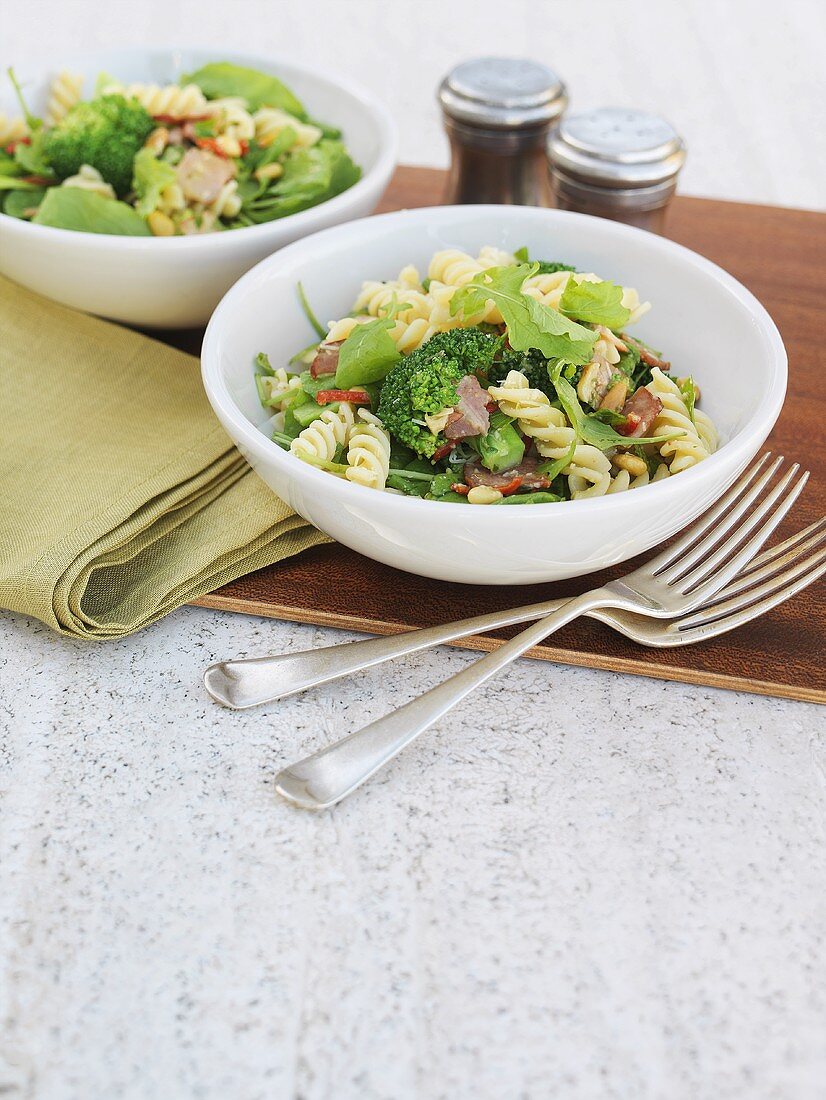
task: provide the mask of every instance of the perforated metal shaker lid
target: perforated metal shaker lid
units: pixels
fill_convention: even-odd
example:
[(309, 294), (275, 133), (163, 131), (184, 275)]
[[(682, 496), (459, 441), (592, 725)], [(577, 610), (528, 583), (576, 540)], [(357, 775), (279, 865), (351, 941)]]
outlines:
[(671, 125), (661, 117), (642, 110), (619, 108), (600, 108), (564, 117), (550, 136), (548, 149), (551, 166), (567, 175), (591, 184), (615, 188), (645, 187), (664, 182), (676, 176), (685, 161), (686, 153), (684, 142)]
[(548, 67), (535, 61), (505, 58), (486, 57), (461, 63), (448, 73), (439, 87), (438, 98), (444, 112), (449, 118), (471, 126), (490, 129), (514, 129), (536, 128), (551, 124), (559, 118), (567, 103), (565, 83)]

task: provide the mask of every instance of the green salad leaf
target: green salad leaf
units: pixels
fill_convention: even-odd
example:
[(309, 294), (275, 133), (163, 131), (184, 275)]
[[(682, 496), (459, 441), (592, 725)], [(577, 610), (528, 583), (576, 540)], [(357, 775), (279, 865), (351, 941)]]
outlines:
[(335, 380), (336, 388), (349, 389), (356, 385), (377, 382), (385, 377), (393, 365), (402, 358), (390, 334), (395, 324), (395, 310), (388, 315), (355, 327), (340, 347)]
[(297, 98), (277, 77), (249, 68), (226, 62), (213, 62), (205, 65), (194, 72), (181, 76), (180, 85), (195, 83), (208, 99), (228, 97), (239, 97), (246, 100), (250, 111), (255, 111), (264, 106), (280, 108), (304, 121), (307, 117), (303, 105)]
[(581, 365), (589, 361), (597, 334), (533, 298), (520, 293), (524, 280), (536, 273), (536, 265), (520, 265), (488, 269), (456, 291), (451, 300), (451, 312), (454, 316), (461, 310), (466, 318), (482, 313), (488, 300), (493, 300), (498, 307), (507, 327), (509, 344), (515, 351), (526, 351), (534, 347), (547, 358), (557, 359), (561, 363)]
[(352, 186), (361, 176), (361, 169), (354, 164), (342, 143), (323, 139), (314, 146), (291, 153), (284, 163), (284, 173), (262, 192), (257, 184), (248, 190), (239, 188), (244, 200), (238, 224), (258, 224), (307, 209), (331, 198)]
[(7, 193), (1, 207), (4, 213), (9, 216), (24, 219), (30, 219), (36, 211), (46, 193), (46, 188), (36, 186), (29, 190), (12, 190)]
[(583, 322), (602, 325), (611, 329), (618, 329), (626, 324), (632, 312), (622, 305), (623, 288), (611, 282), (585, 282), (578, 283), (571, 279), (567, 283), (559, 304), (560, 311)]
[(18, 191), (22, 190), (27, 191), (42, 189), (38, 185), (22, 178), (11, 176), (12, 177), (0, 176), (0, 191)]
[(630, 437), (619, 434), (611, 426), (596, 418), (585, 413), (579, 401), (575, 390), (567, 380), (560, 376), (552, 380), (557, 392), (561, 406), (580, 439), (604, 451), (617, 446), (627, 447), (632, 444), (659, 443), (683, 435), (683, 432), (677, 431), (654, 437)]
[(125, 202), (114, 200), (84, 189), (72, 187), (53, 187), (48, 190), (32, 222), (38, 224), (70, 230), (107, 234), (138, 236), (152, 236), (144, 218)]
[(175, 168), (165, 161), (158, 159), (150, 149), (144, 147), (134, 156), (133, 169), (133, 188), (137, 195), (135, 210), (145, 218), (156, 209), (160, 201), (163, 190), (175, 182), (177, 177)]
[(695, 408), (697, 391), (694, 381), (692, 377), (686, 377), (677, 382), (678, 387), (692, 423), (696, 426)]

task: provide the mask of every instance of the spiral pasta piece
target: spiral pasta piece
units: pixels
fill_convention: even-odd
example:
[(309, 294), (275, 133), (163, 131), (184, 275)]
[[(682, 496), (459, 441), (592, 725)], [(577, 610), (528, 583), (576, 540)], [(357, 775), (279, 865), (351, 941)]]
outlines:
[(667, 463), (671, 474), (675, 474), (690, 467), (707, 458), (711, 452), (692, 421), (686, 404), (676, 383), (655, 366), (652, 370), (652, 380), (647, 387), (662, 403), (662, 408), (651, 428), (652, 434), (657, 435), (677, 430), (682, 434), (661, 444), (658, 452)]
[(289, 375), (284, 368), (277, 368), (273, 374), (263, 377), (263, 385), (268, 397), (267, 404), (280, 412), (289, 398), (302, 389), (302, 383), (299, 375)]
[(290, 449), (293, 454), (311, 461), (328, 462), (332, 461), (338, 446), (346, 446), (354, 423), (354, 406), (348, 402), (341, 402), (337, 410), (327, 409), (291, 442)]
[(63, 69), (53, 80), (50, 87), (44, 121), (46, 126), (54, 126), (63, 119), (68, 112), (81, 98), (84, 79), (82, 75), (75, 74)]
[(154, 117), (167, 117), (180, 121), (207, 116), (209, 112), (209, 104), (199, 87), (195, 83), (182, 86), (172, 84), (163, 86), (152, 84), (134, 83), (125, 87), (112, 85), (104, 91), (120, 90), (125, 97), (135, 99)]
[(695, 418), (695, 425), (699, 436), (709, 453), (713, 453), (717, 449), (719, 442), (719, 436), (716, 428), (710, 417), (702, 410), (695, 408), (694, 412)]
[(25, 120), (22, 116), (8, 116), (0, 110), (0, 148), (4, 148), (8, 145), (16, 142), (27, 136), (29, 132), (27, 124)]
[(71, 187), (96, 193), (106, 198), (115, 199), (116, 194), (112, 186), (103, 179), (99, 171), (92, 166), (83, 164), (80, 168), (78, 173), (63, 180), (61, 187)]
[(551, 459), (561, 459), (569, 450), (576, 436), (575, 431), (568, 423), (564, 413), (550, 405), (548, 397), (540, 390), (531, 388), (525, 375), (512, 369), (500, 386), (490, 386), (488, 392), (505, 415), (518, 421), (520, 430), (526, 435), (533, 439), (540, 454)]
[(605, 454), (597, 448), (588, 444), (577, 444), (572, 460), (563, 471), (567, 476), (572, 499), (585, 499), (604, 495), (611, 490), (611, 463)]
[(262, 107), (253, 114), (254, 132), (257, 143), (263, 147), (269, 147), (288, 126), (295, 132), (294, 147), (305, 148), (315, 145), (322, 138), (322, 130), (318, 127), (301, 121), (282, 109), (271, 107)]
[(354, 310), (367, 312), (372, 318), (386, 314), (393, 304), (405, 307), (398, 310), (397, 317), (404, 319), (411, 319), (417, 317), (429, 317), (432, 311), (432, 302), (426, 293), (413, 287), (403, 285), (398, 279), (390, 282), (368, 281), (364, 283), (354, 305)]
[(391, 441), (379, 418), (369, 410), (359, 409), (359, 420), (355, 424), (350, 434), (347, 456), (348, 468), (344, 474), (348, 480), (373, 489), (384, 489), (389, 471)]

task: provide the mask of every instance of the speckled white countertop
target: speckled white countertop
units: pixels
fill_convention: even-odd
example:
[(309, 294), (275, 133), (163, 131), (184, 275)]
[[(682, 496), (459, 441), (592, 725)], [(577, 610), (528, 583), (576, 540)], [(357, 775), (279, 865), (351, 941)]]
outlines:
[(92, 646), (60, 639), (32, 620), (0, 616), (0, 726), (3, 730), (0, 925), (2, 936), (0, 1095), (41, 1100), (212, 1098), (220, 1100), (514, 1097), (820, 1100), (826, 1078), (826, 711), (807, 705), (527, 661), (466, 703), (350, 800), (324, 815), (294, 810), (276, 797), (271, 781), (280, 766), (401, 702), (475, 658), (444, 648), (242, 715), (211, 704), (199, 683), (204, 665), (227, 655), (314, 647), (350, 636), (338, 632), (187, 607), (133, 639)]
[[(445, 648), (243, 715), (210, 703), (199, 682), (205, 664), (225, 656), (332, 644), (343, 633), (186, 608), (131, 640), (94, 646), (64, 641), (34, 622), (0, 613), (0, 1096), (14, 1100), (786, 1100), (824, 1100), (826, 1090), (826, 711), (815, 706), (525, 661), (463, 705), (348, 802), (322, 816), (296, 811), (277, 799), (271, 781), (280, 767), (456, 671), (474, 656)], [(411, 10), (377, 0), (236, 0), (228, 5), (147, 0), (138, 8), (95, 0), (30, 0), (4, 11), (4, 61), (24, 71), (76, 49), (178, 43), (282, 53), (341, 72), (373, 87), (401, 122), (401, 157), (411, 163), (444, 164), (447, 152), (432, 94), (440, 77), (458, 59), (491, 52), (535, 56), (559, 68), (578, 108), (612, 103), (650, 107), (669, 116), (688, 139), (683, 192), (801, 206), (821, 206), (825, 128), (817, 126), (826, 8), (819, 0), (731, 0), (712, 9), (704, 0), (663, 0), (620, 6), (613, 0), (423, 0)]]

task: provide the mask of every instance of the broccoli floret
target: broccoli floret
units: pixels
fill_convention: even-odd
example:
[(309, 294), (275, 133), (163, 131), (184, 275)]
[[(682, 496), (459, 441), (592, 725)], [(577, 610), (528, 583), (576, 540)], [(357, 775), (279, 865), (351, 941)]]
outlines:
[(130, 190), (133, 173), (133, 159), (156, 124), (148, 112), (135, 100), (127, 100), (122, 95), (112, 94), (76, 104), (55, 127), (45, 134), (44, 153), (58, 176), (63, 179), (76, 174), (84, 163), (98, 169), (103, 179), (112, 185), (118, 195), (122, 196)]
[(455, 386), (463, 376), (477, 371), (488, 372), (501, 347), (502, 339), (476, 328), (468, 328), (435, 334), (429, 341), (394, 365), (384, 379), (379, 399), (378, 414), (386, 429), (401, 442), (423, 456), (430, 457), (444, 441), (443, 436), (432, 433), (420, 423), (426, 414), (434, 415), (459, 401)]

